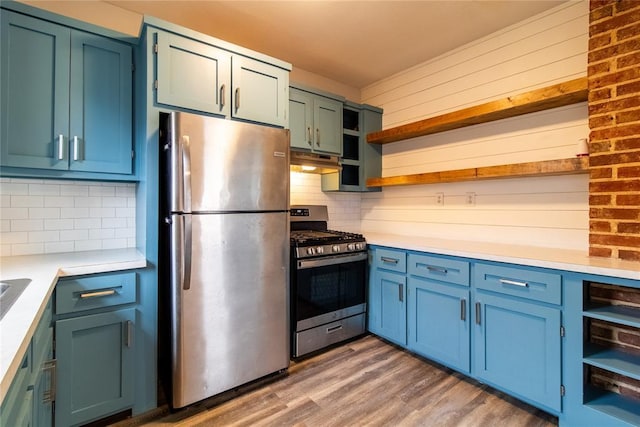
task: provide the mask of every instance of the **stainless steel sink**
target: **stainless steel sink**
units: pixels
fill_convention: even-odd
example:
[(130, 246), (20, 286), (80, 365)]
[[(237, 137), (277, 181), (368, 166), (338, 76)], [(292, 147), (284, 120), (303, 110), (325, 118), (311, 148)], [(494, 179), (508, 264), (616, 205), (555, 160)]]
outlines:
[(27, 286), (32, 280), (28, 278), (19, 278), (21, 279), (4, 280), (0, 282), (0, 320), (2, 319)]

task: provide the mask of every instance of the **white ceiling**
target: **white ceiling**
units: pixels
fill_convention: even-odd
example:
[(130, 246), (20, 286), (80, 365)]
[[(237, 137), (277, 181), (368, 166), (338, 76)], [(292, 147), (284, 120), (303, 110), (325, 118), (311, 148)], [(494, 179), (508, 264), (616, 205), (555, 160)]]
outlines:
[(136, 13), (151, 15), (272, 56), (287, 61), (300, 68), (358, 89), (553, 7), (570, 0), (417, 0), (412, 1), (390, 0), (347, 1), (343, 0), (315, 1), (311, 0), (261, 1), (228, 0), (224, 1), (142, 0), (106, 0), (111, 4)]

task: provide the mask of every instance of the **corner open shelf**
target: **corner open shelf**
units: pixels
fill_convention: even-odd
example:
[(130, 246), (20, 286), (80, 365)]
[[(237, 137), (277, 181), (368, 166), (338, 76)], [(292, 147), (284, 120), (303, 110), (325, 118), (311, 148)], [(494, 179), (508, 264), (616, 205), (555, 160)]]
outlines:
[(544, 110), (586, 101), (588, 97), (588, 86), (587, 77), (576, 79), (497, 100), (399, 126), (367, 134), (367, 142), (373, 144), (384, 144), (446, 131)]
[(480, 180), (537, 176), (544, 176), (588, 173), (589, 162), (587, 157), (562, 159), (492, 166), (444, 171), (387, 177), (371, 178), (366, 181), (367, 186), (372, 187), (445, 183)]

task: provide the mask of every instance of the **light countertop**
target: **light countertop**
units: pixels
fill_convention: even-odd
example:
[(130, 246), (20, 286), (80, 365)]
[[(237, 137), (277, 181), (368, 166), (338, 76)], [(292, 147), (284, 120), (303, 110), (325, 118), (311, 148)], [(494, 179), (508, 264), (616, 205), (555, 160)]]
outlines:
[(32, 280), (0, 322), (0, 402), (3, 400), (25, 352), (37, 325), (51, 296), (58, 278), (63, 277), (141, 268), (146, 266), (146, 258), (135, 249), (116, 249), (95, 251), (6, 257), (0, 257), (0, 280), (27, 278)]
[(454, 256), (546, 268), (635, 280), (640, 280), (640, 262), (628, 261), (607, 258), (589, 257), (586, 252), (574, 250), (482, 242), (453, 240), (435, 238), (373, 233), (363, 233), (368, 244)]

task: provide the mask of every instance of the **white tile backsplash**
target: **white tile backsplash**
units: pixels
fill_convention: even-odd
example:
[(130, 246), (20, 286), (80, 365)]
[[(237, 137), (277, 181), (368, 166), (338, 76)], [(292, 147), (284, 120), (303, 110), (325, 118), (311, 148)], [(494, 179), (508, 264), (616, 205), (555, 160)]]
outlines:
[(35, 254), (135, 247), (135, 229), (136, 185), (132, 183), (119, 183), (7, 178), (0, 178), (0, 256)]

